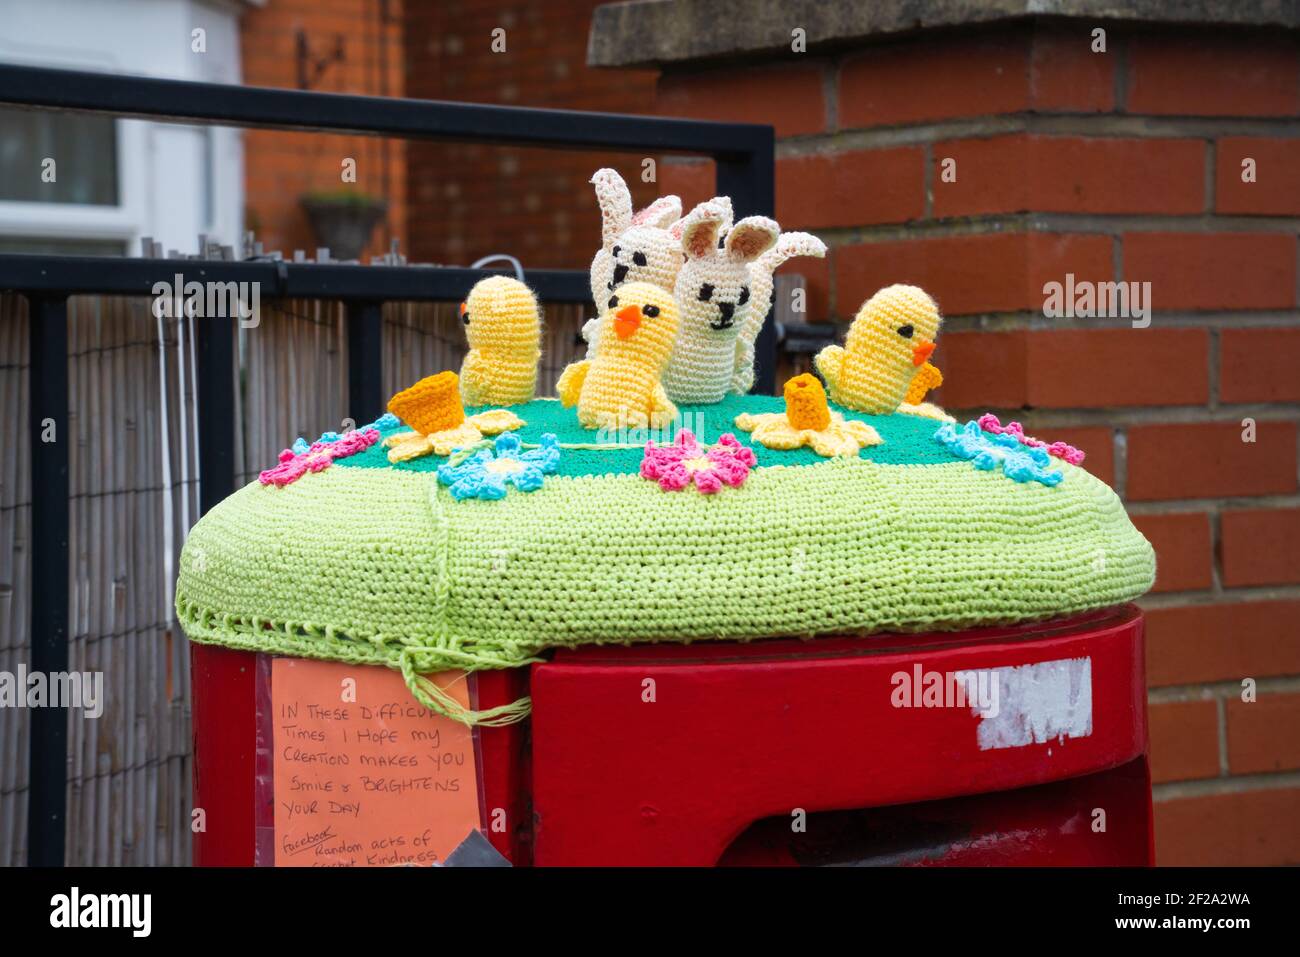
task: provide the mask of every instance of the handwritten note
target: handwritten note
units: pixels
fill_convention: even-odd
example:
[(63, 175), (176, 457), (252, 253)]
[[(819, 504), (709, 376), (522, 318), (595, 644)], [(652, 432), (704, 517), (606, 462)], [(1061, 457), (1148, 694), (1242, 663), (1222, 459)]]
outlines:
[[(386, 668), (278, 657), (272, 661), (271, 690), (275, 848), (275, 866), (429, 866), (444, 859), (480, 822), (477, 766), (471, 729), (426, 710), (413, 698), (399, 674)], [(468, 683), (464, 672), (444, 672), (433, 680), (468, 707)]]

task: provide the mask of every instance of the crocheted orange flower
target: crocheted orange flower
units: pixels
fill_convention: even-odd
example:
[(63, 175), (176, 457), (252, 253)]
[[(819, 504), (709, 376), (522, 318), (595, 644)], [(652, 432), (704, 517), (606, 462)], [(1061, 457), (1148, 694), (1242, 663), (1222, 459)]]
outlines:
[(411, 426), (413, 430), (392, 435), (383, 440), (390, 462), (397, 463), (430, 454), (446, 456), (456, 449), (472, 445), (482, 440), (484, 435), (493, 435), (522, 427), (527, 424), (508, 409), (487, 410), (467, 418), (462, 404), (457, 373), (445, 371), (421, 380), (413, 386), (394, 395), (388, 403), (388, 409)]
[(397, 393), (389, 400), (387, 408), (418, 432), (432, 434), (453, 429), (465, 422), (465, 416), (460, 394), (457, 373), (448, 370), (422, 379), (411, 387)]
[(787, 409), (784, 413), (741, 414), (735, 418), (735, 426), (753, 434), (753, 439), (766, 447), (779, 450), (792, 450), (807, 445), (821, 456), (856, 455), (862, 447), (883, 444), (883, 440), (872, 426), (857, 420), (845, 420), (840, 413), (830, 411), (823, 388), (816, 378), (807, 373), (787, 381), (784, 390)]
[(783, 391), (787, 409), (787, 416), (790, 426), (797, 430), (824, 430), (830, 423), (831, 417), (824, 388), (819, 380), (811, 374), (805, 373), (791, 378), (785, 383)]

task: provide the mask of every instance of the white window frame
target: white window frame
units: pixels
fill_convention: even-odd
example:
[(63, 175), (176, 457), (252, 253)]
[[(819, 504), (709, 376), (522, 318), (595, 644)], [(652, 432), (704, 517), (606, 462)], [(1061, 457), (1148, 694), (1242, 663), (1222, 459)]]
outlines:
[[(120, 241), (125, 255), (140, 256), (140, 239), (147, 235), (183, 252), (195, 252), (198, 232), (210, 233), (226, 243), (235, 243), (242, 228), (243, 202), (242, 134), (239, 130), (210, 127), (202, 129), (144, 120), (115, 118), (117, 205), (16, 201), (0, 201), (0, 236), (53, 240)], [(101, 48), (94, 24), (83, 21), (80, 42), (57, 46), (35, 39), (30, 28), (7, 35), (0, 30), (0, 61), (33, 66), (139, 74), (141, 65), (147, 62), (150, 75), (187, 79), (238, 81), (240, 73), (238, 42), (238, 7), (222, 0), (201, 0), (156, 6), (149, 0), (137, 0), (137, 7), (158, 14), (154, 32), (186, 37), (192, 25), (214, 25), (210, 17), (222, 18), (221, 38), (208, 29), (212, 42), (223, 41), (222, 50), (212, 49), (199, 60), (191, 60), (179, 42), (166, 57), (142, 60), (136, 51)], [(205, 164), (192, 165), (193, 148), (213, 150), (212, 180), (204, 184)], [(214, 222), (205, 222), (198, 190), (211, 189)], [(87, 7), (115, 19), (129, 14), (115, 2)], [(47, 14), (58, 16), (61, 0), (44, 0)], [(0, 0), (0, 23), (5, 19), (4, 6), (30, 0)], [(39, 157), (31, 174), (40, 176)], [(196, 143), (185, 143), (185, 136), (196, 138)], [(83, 2), (68, 5), (85, 9)]]
[[(129, 254), (136, 252), (128, 247), (140, 237), (145, 218), (144, 188), (141, 182), (143, 169), (143, 130), (139, 121), (115, 120), (115, 135), (118, 204), (114, 205), (52, 202), (0, 201), (0, 234), (44, 239), (121, 241)], [(33, 177), (41, 175), (38, 167), (32, 170)]]

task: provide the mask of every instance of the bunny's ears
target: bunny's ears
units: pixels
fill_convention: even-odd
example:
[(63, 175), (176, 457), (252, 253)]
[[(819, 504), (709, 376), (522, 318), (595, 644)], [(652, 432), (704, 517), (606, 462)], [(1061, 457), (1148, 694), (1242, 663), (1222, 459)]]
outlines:
[(623, 179), (614, 169), (602, 168), (595, 172), (590, 181), (594, 185), (602, 219), (602, 241), (604, 246), (609, 247), (623, 231), (630, 227), (632, 216), (632, 203), (631, 196)]
[(642, 225), (666, 229), (681, 217), (682, 206), (680, 198), (674, 195), (661, 197), (639, 212), (633, 213), (631, 195), (622, 177), (613, 168), (601, 168), (595, 172), (590, 181), (594, 186), (602, 217), (602, 246), (610, 248), (624, 232), (633, 226)]
[[(698, 205), (686, 216), (671, 224), (667, 229), (674, 239), (682, 241), (687, 227), (703, 219), (713, 223), (719, 213), (721, 217), (718, 232), (729, 228), (733, 219), (733, 209), (730, 197), (724, 196), (716, 196), (711, 199)], [(684, 241), (682, 249), (686, 249)]]
[(673, 225), (670, 231), (680, 239), (683, 251), (688, 259), (701, 259), (712, 255), (718, 244), (718, 236), (730, 221), (730, 211), (729, 204), (725, 207), (715, 199), (699, 204), (683, 219)]
[[(611, 249), (622, 234), (634, 226), (645, 226), (667, 230), (674, 239), (680, 241), (688, 259), (705, 258), (721, 247), (731, 259), (746, 263), (761, 259), (764, 267), (773, 270), (786, 260), (795, 256), (825, 256), (826, 246), (809, 233), (795, 232), (782, 235), (776, 222), (767, 217), (750, 216), (732, 225), (733, 211), (730, 197), (718, 196), (698, 205), (684, 218), (680, 197), (673, 195), (661, 197), (639, 212), (633, 213), (631, 195), (623, 178), (613, 168), (600, 168), (591, 178), (602, 214), (602, 246)], [(724, 234), (725, 238), (721, 245), (717, 239)]]
[[(718, 197), (699, 205), (679, 223), (671, 228), (674, 233), (680, 231), (682, 248), (688, 260), (698, 260), (717, 255), (720, 247), (728, 257), (739, 262), (752, 262), (775, 245), (780, 234), (780, 228), (776, 222), (766, 217), (758, 216), (747, 217), (731, 226), (731, 201), (725, 197)], [(725, 239), (719, 244), (719, 237), (725, 230)]]
[(775, 245), (762, 254), (759, 260), (761, 266), (768, 272), (772, 272), (789, 259), (799, 256), (821, 258), (825, 256), (827, 248), (824, 242), (814, 235), (804, 232), (795, 231), (781, 234)]
[(739, 221), (728, 231), (725, 241), (725, 248), (730, 258), (744, 262), (752, 262), (776, 245), (780, 236), (780, 227), (773, 219), (761, 216), (750, 216)]
[(642, 225), (665, 229), (682, 217), (682, 204), (680, 198), (675, 195), (668, 195), (659, 198), (643, 209), (632, 216), (631, 224), (635, 226)]

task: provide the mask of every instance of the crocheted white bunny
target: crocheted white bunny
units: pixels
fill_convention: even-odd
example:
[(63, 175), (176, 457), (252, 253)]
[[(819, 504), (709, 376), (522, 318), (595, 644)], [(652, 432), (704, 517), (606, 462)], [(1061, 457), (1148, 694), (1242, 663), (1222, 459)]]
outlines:
[(639, 212), (633, 214), (631, 194), (619, 173), (611, 168), (601, 168), (595, 173), (590, 181), (594, 186), (602, 217), (602, 246), (593, 259), (590, 272), (591, 289), (598, 312), (604, 312), (606, 302), (614, 288), (624, 282), (645, 281), (671, 292), (681, 262), (677, 241), (667, 229), (682, 217), (681, 199), (674, 195), (661, 197)]
[[(590, 266), (590, 284), (597, 317), (603, 315), (615, 287), (629, 281), (646, 281), (670, 292), (682, 262), (677, 238), (668, 228), (681, 220), (682, 210), (680, 197), (673, 195), (661, 197), (639, 212), (633, 214), (631, 194), (619, 173), (612, 168), (601, 168), (594, 173), (590, 181), (594, 185), (602, 219), (602, 244)], [(581, 333), (588, 344), (587, 359), (594, 357), (599, 318), (592, 318), (583, 325)]]
[[(722, 205), (711, 200), (695, 208), (683, 221), (681, 244), (686, 260), (677, 278), (674, 291), (679, 311), (679, 327), (671, 358), (663, 376), (663, 386), (672, 400), (683, 403), (714, 403), (722, 400), (734, 381), (738, 339), (753, 305), (750, 274), (751, 264), (777, 242), (780, 226), (768, 217), (750, 216), (726, 229), (727, 211)], [(721, 245), (717, 238), (726, 231)]]
[(735, 368), (730, 390), (737, 394), (747, 394), (753, 386), (754, 378), (755, 343), (770, 308), (774, 285), (773, 273), (786, 261), (796, 256), (825, 257), (826, 245), (817, 237), (805, 232), (789, 232), (781, 235), (774, 246), (760, 256), (749, 266), (750, 310), (736, 340)]

